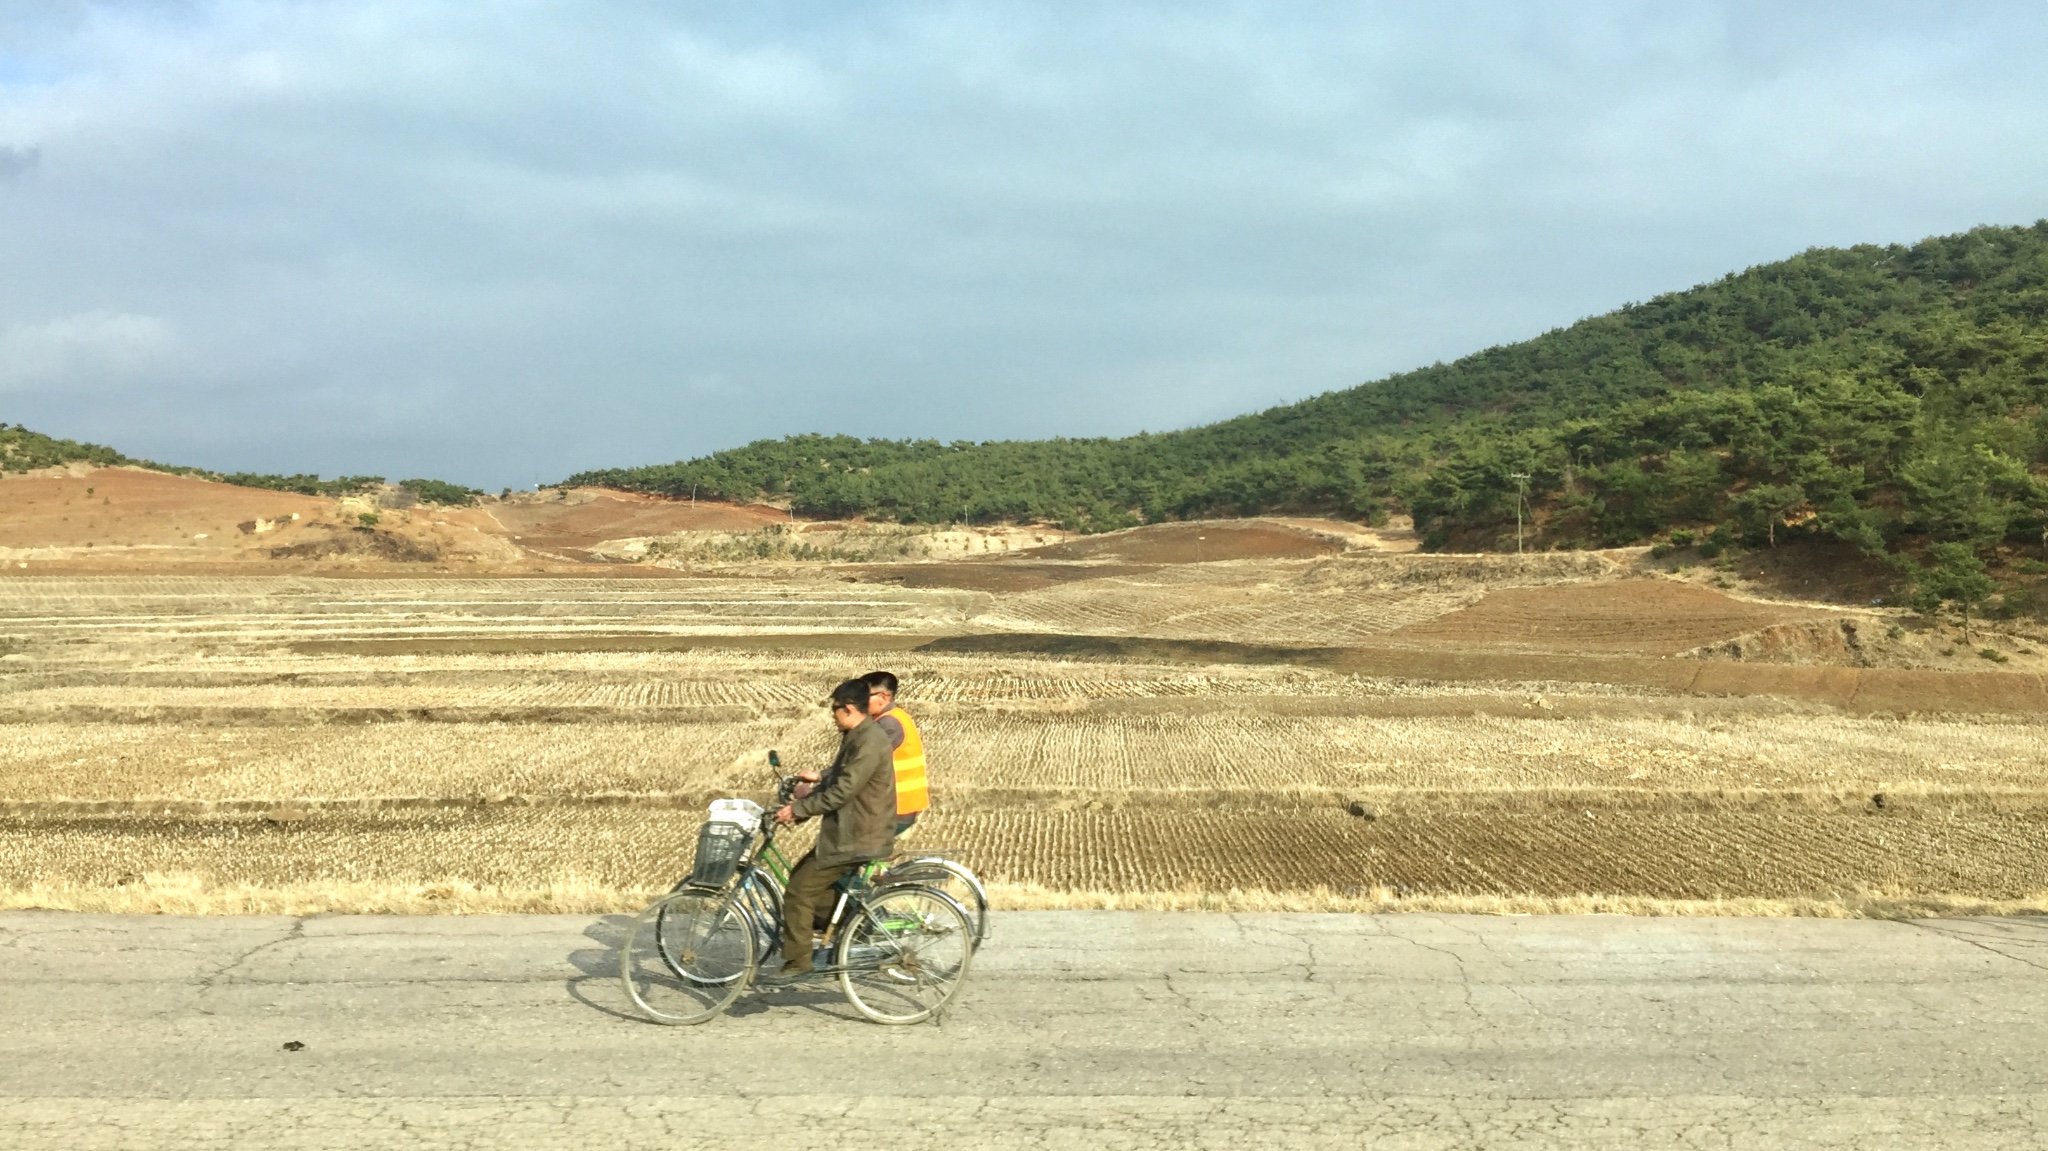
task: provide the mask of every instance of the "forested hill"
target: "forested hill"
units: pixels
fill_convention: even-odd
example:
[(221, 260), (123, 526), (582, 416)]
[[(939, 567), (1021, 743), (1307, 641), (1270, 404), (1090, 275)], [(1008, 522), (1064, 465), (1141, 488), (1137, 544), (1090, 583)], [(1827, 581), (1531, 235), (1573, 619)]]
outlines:
[[(168, 465), (127, 456), (112, 448), (96, 444), (52, 437), (17, 424), (11, 427), (0, 422), (0, 475), (75, 464), (103, 467), (128, 466), (237, 485), (313, 495), (336, 496), (371, 492), (386, 486), (382, 476), (343, 476), (328, 480), (314, 474), (277, 475), (241, 472), (223, 473), (196, 468)], [(475, 489), (432, 479), (408, 479), (391, 486), (406, 490), (423, 503), (465, 504), (483, 493)]]
[(1373, 519), (1408, 510), (1431, 544), (1512, 548), (1519, 475), (1524, 476), (1535, 547), (1640, 542), (1670, 528), (1722, 528), (1758, 541), (1830, 533), (1876, 553), (1927, 540), (2040, 543), (2048, 521), (2048, 220), (2029, 227), (1985, 228), (1911, 245), (1818, 249), (1475, 355), (1206, 427), (1126, 438), (946, 444), (811, 436), (765, 441), (676, 464), (583, 473), (568, 480), (658, 493), (789, 500), (799, 513), (922, 521), (1046, 520), (1094, 530), (1169, 519), (1299, 511)]

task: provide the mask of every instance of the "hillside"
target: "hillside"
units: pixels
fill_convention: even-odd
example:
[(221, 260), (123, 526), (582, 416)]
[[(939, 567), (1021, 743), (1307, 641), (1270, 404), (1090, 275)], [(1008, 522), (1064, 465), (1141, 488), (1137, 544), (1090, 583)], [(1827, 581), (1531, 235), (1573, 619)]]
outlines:
[(0, 423), (0, 476), (12, 472), (24, 472), (76, 463), (99, 467), (127, 465), (146, 467), (156, 470), (172, 470), (128, 457), (110, 447), (57, 438), (29, 430), (21, 425), (9, 426)]
[(1518, 474), (1526, 478), (1529, 547), (1580, 547), (1644, 542), (1676, 529), (1720, 545), (1831, 537), (1873, 554), (1923, 554), (1934, 541), (1958, 541), (1978, 553), (2048, 541), (2048, 220), (2029, 227), (1984, 228), (1914, 244), (1815, 250), (1462, 359), (1198, 429), (1125, 438), (942, 444), (808, 435), (758, 443), (675, 464), (585, 472), (566, 481), (663, 494), (787, 500), (799, 513), (912, 521), (1039, 520), (1087, 530), (1194, 517), (1303, 512), (1376, 520), (1395, 510), (1412, 513), (1429, 547), (1514, 548)]

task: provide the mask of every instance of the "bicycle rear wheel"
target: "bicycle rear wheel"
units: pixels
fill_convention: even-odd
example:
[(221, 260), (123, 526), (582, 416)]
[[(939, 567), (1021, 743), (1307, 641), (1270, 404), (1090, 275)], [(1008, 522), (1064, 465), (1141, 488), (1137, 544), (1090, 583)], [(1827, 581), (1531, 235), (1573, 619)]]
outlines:
[(843, 992), (858, 1012), (874, 1022), (900, 1025), (926, 1021), (956, 996), (968, 972), (974, 950), (970, 917), (951, 897), (925, 886), (888, 887), (862, 900), (841, 932), (835, 959)]
[(651, 1021), (667, 1025), (702, 1023), (725, 1011), (750, 985), (759, 961), (756, 928), (742, 902), (729, 893), (689, 889), (668, 894), (646, 908), (636, 919), (620, 952), (620, 974), (629, 998)]
[(951, 897), (968, 916), (975, 946), (979, 946), (986, 937), (988, 917), (988, 899), (985, 889), (976, 875), (964, 865), (943, 857), (930, 856), (910, 858), (890, 868), (881, 881), (888, 886), (903, 884), (929, 887)]

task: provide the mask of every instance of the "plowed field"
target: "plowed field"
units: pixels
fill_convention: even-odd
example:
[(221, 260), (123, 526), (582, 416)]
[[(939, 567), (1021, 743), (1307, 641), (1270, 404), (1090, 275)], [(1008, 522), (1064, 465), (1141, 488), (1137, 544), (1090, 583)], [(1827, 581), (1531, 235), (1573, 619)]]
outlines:
[[(1361, 892), (1380, 887), (1404, 896), (1566, 897), (1607, 894), (1666, 900), (1810, 899), (1859, 894), (1963, 893), (1988, 901), (2027, 900), (2048, 889), (2048, 806), (1951, 806), (1883, 811), (1811, 804), (1641, 809), (1590, 798), (1536, 805), (1409, 800), (1369, 824), (1330, 807), (1254, 810), (1190, 810), (1166, 805), (1105, 810), (1029, 808), (936, 813), (919, 836), (952, 849), (996, 884), (1073, 892)], [(313, 812), (302, 821), (279, 823), (254, 813), (151, 815), (89, 813), (18, 816), (0, 822), (0, 869), (20, 887), (136, 884), (153, 874), (203, 874), (223, 884), (302, 886), (328, 879), (419, 888), (443, 883), (520, 889), (593, 886), (620, 892), (618, 907), (671, 884), (688, 870), (698, 815), (676, 807), (558, 805)]]
[[(1002, 593), (803, 573), (666, 580), (94, 577), (0, 579), (0, 899), (22, 906), (524, 908), (627, 907), (685, 871), (702, 802), (726, 794), (765, 796), (769, 747), (793, 764), (823, 762), (835, 737), (817, 703), (836, 680), (881, 664), (899, 673), (932, 752), (936, 808), (918, 835), (958, 851), (1014, 903), (1096, 899), (1178, 906), (1215, 898), (1307, 900), (1306, 905), (1525, 907), (1578, 899), (1636, 900), (1635, 907), (1852, 908), (2048, 902), (2048, 722), (2016, 687), (1992, 716), (1970, 714), (1971, 679), (1949, 676), (1948, 714), (1870, 713), (1838, 704), (1845, 668), (1772, 668), (1791, 688), (1742, 694), (1694, 687), (1741, 666), (1647, 656), (1821, 609), (1743, 601), (1672, 581), (1601, 579), (1604, 561), (1583, 557), (1491, 566), (1437, 557), (1198, 561)], [(926, 641), (1024, 629), (1146, 641), (1065, 658)], [(1495, 651), (1458, 674), (1375, 674), (1370, 659), (1398, 655), (1432, 668)], [(1263, 663), (1258, 653), (1285, 641), (1317, 659)], [(1603, 667), (1672, 670), (1635, 684)], [(606, 648), (625, 640), (674, 650)]]
[(1396, 634), (1402, 640), (1459, 647), (1513, 646), (1553, 650), (1671, 655), (1726, 638), (1791, 621), (1828, 618), (1836, 613), (1735, 600), (1700, 585), (1670, 581), (1637, 580), (1624, 582), (1507, 589), (1494, 592), (1473, 605), (1402, 627)]

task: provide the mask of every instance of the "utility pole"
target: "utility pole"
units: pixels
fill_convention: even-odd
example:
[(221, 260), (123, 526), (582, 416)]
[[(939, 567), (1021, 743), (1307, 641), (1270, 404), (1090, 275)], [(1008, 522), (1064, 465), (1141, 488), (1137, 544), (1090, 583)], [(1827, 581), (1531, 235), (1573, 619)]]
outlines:
[(1516, 481), (1518, 490), (1516, 508), (1517, 534), (1517, 554), (1522, 556), (1524, 548), (1523, 508), (1526, 498), (1527, 483), (1530, 478), (1529, 474), (1517, 472), (1511, 474), (1510, 478)]

